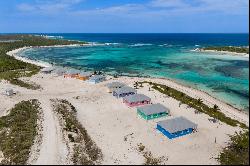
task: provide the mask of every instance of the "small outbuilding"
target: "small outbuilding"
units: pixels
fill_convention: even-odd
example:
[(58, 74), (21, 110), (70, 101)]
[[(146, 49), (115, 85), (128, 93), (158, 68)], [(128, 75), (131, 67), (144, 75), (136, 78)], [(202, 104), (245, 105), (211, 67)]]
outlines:
[(75, 69), (71, 69), (67, 71), (66, 71), (64, 75), (64, 78), (77, 78), (79, 73), (80, 73), (80, 71)]
[(125, 84), (124, 83), (116, 82), (111, 82), (113, 83), (109, 83), (105, 86), (107, 87), (107, 92), (112, 93), (112, 92), (125, 86)]
[(93, 74), (94, 73), (88, 72), (81, 72), (78, 76), (77, 78), (84, 81), (89, 79)]
[(113, 91), (113, 96), (118, 97), (116, 98), (121, 98), (127, 96), (133, 95), (137, 93), (137, 91), (135, 89), (128, 86), (124, 86), (120, 88)]
[(41, 72), (47, 74), (49, 74), (54, 70), (56, 69), (53, 67), (46, 67), (42, 69), (41, 68)]
[(161, 121), (157, 123), (157, 129), (170, 139), (176, 138), (181, 136), (186, 135), (191, 133), (195, 130), (196, 130), (198, 125), (183, 117), (177, 117), (177, 118)]
[(89, 83), (96, 84), (102, 82), (106, 80), (106, 77), (102, 75), (95, 75), (91, 77), (90, 77), (88, 81)]
[(123, 102), (127, 105), (131, 107), (133, 107), (143, 105), (150, 104), (151, 100), (148, 96), (141, 94), (136, 94), (128, 96), (127, 96), (123, 98)]
[(8, 96), (10, 96), (14, 95), (14, 90), (10, 88), (9, 88), (5, 90), (5, 94)]
[(146, 120), (149, 120), (158, 118), (167, 116), (169, 113), (170, 112), (168, 108), (167, 108), (161, 104), (158, 103), (158, 104), (147, 105), (140, 107), (137, 108), (137, 114)]
[(63, 76), (66, 72), (67, 71), (63, 68), (57, 68), (52, 72), (58, 76)]

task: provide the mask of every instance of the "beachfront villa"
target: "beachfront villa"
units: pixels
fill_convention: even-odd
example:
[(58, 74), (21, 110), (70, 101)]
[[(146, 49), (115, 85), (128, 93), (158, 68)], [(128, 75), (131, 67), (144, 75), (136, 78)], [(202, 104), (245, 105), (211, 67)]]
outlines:
[(47, 74), (49, 74), (54, 70), (56, 69), (53, 67), (47, 67), (42, 69), (41, 68), (41, 72)]
[(178, 137), (192, 133), (195, 129), (196, 130), (198, 125), (183, 117), (177, 117), (177, 118), (165, 120), (161, 121), (157, 123), (157, 129), (170, 139), (176, 138)]
[(57, 68), (52, 72), (54, 73), (58, 76), (63, 76), (66, 72), (67, 71), (63, 68)]
[(158, 103), (158, 104), (147, 105), (140, 107), (137, 108), (137, 113), (138, 115), (146, 120), (156, 119), (157, 118), (164, 117), (168, 115), (169, 115), (170, 111), (170, 110), (161, 104)]
[(138, 92), (134, 89), (128, 86), (124, 86), (124, 87), (117, 89), (113, 91), (113, 96), (118, 97), (116, 98), (121, 98), (127, 96), (133, 95), (137, 93)]
[(106, 77), (101, 75), (95, 75), (91, 77), (90, 77), (88, 81), (90, 83), (95, 84), (105, 81)]
[(94, 73), (88, 72), (81, 72), (78, 76), (77, 78), (84, 81), (89, 79), (92, 75)]
[(142, 94), (133, 94), (135, 95), (130, 95), (123, 98), (123, 102), (128, 106), (130, 107), (134, 107), (144, 105), (149, 104), (151, 103), (151, 99), (147, 96)]
[(64, 75), (64, 78), (77, 78), (79, 73), (80, 73), (80, 71), (75, 69), (71, 69), (67, 71), (66, 71)]
[(105, 86), (107, 87), (107, 92), (112, 93), (112, 92), (125, 86), (125, 84), (124, 83), (116, 82), (111, 82), (113, 83), (109, 83)]

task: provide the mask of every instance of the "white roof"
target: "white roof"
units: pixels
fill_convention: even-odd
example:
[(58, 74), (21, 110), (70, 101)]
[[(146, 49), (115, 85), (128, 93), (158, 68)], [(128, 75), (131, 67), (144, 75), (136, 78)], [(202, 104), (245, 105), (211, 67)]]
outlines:
[(11, 88), (7, 88), (5, 91), (9, 92), (14, 90)]
[(158, 103), (158, 104), (147, 105), (137, 108), (146, 115), (148, 116), (149, 115), (161, 113), (169, 113), (169, 109), (164, 106), (163, 105)]
[(109, 88), (115, 88), (119, 87), (123, 87), (126, 85), (124, 83), (116, 82), (110, 82), (112, 83), (108, 83), (106, 86)]
[(135, 89), (128, 86), (125, 86), (121, 88), (115, 90), (114, 92), (119, 95), (121, 94), (128, 93), (132, 93), (130, 92), (135, 93), (136, 93), (136, 90)]
[(79, 74), (80, 72), (80, 71), (75, 69), (71, 69), (67, 71), (66, 74), (74, 75), (75, 74)]
[(99, 75), (95, 75), (89, 78), (91, 79), (88, 80), (98, 80), (106, 78), (104, 77), (106, 76)]
[(143, 94), (135, 94), (133, 95), (132, 95), (124, 97), (124, 99), (130, 103), (138, 102), (145, 101), (150, 101), (151, 99), (147, 96)]
[(92, 72), (81, 72), (79, 75), (79, 76), (84, 77), (91, 76), (92, 74)]
[(157, 123), (159, 125), (166, 130), (171, 133), (175, 133), (176, 132), (185, 130), (191, 128), (197, 128), (198, 125), (185, 118), (181, 116), (182, 117), (178, 117), (173, 119), (164, 120)]

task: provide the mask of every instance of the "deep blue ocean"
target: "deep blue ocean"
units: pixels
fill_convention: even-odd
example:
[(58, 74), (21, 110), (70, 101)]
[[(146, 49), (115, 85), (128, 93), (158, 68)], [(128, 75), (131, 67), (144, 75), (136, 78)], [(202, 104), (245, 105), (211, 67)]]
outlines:
[(207, 53), (194, 52), (193, 49), (208, 46), (248, 46), (249, 34), (43, 34), (54, 38), (58, 38), (83, 41), (91, 42), (92, 46), (85, 47), (49, 48), (30, 49), (21, 53), (21, 55), (35, 60), (41, 60), (59, 65), (77, 68), (84, 70), (101, 70), (111, 74), (121, 73), (132, 76), (161, 77), (169, 78), (207, 92), (213, 96), (218, 98), (238, 108), (249, 111), (249, 59), (245, 57)]

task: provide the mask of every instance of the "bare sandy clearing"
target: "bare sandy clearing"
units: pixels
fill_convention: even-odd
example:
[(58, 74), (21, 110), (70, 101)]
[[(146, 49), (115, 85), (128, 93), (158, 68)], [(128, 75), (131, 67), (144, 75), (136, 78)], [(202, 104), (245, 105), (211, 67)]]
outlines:
[[(14, 96), (10, 99), (0, 94), (0, 110), (4, 110), (13, 106), (15, 102), (26, 99), (35, 98), (41, 102), (41, 106), (44, 112), (44, 139), (41, 148), (41, 155), (35, 164), (69, 164), (65, 161), (67, 153), (65, 143), (61, 139), (58, 120), (54, 117), (49, 103), (49, 99), (61, 98), (67, 100), (75, 106), (77, 110), (77, 118), (87, 130), (90, 136), (97, 145), (102, 151), (104, 156), (104, 160), (102, 164), (140, 164), (144, 163), (144, 157), (137, 150), (138, 144), (142, 143), (155, 157), (166, 156), (168, 159), (167, 164), (219, 164), (213, 157), (217, 157), (222, 147), (224, 147), (229, 139), (228, 135), (241, 130), (238, 128), (232, 127), (222, 123), (212, 123), (208, 121), (209, 116), (205, 114), (195, 114), (193, 109), (183, 105), (179, 106), (179, 102), (172, 98), (165, 96), (157, 91), (153, 90), (149, 91), (149, 87), (146, 83), (144, 87), (139, 89), (138, 92), (146, 95), (152, 98), (152, 103), (161, 103), (170, 109), (172, 116), (151, 121), (146, 121), (136, 116), (136, 108), (129, 108), (123, 104), (121, 99), (116, 99), (110, 94), (106, 92), (105, 84), (116, 80), (132, 86), (135, 81), (142, 81), (146, 80), (165, 84), (187, 93), (192, 96), (201, 98), (204, 102), (211, 105), (216, 104), (229, 116), (234, 116), (238, 119), (244, 122), (249, 122), (249, 116), (239, 112), (233, 108), (215, 99), (204, 93), (190, 88), (184, 87), (169, 80), (157, 79), (132, 78), (124, 77), (110, 80), (96, 85), (92, 85), (82, 81), (74, 79), (65, 79), (62, 77), (55, 77), (51, 75), (38, 74), (30, 78), (30, 80), (40, 85), (43, 89), (39, 91), (28, 90), (17, 87), (13, 87), (20, 92), (19, 95)], [(198, 124), (198, 132), (182, 137), (173, 140), (169, 140), (155, 129), (157, 121), (172, 118), (179, 116), (183, 116), (192, 121)], [(0, 88), (10, 86), (5, 83), (1, 83)], [(9, 101), (2, 104), (5, 99)]]

